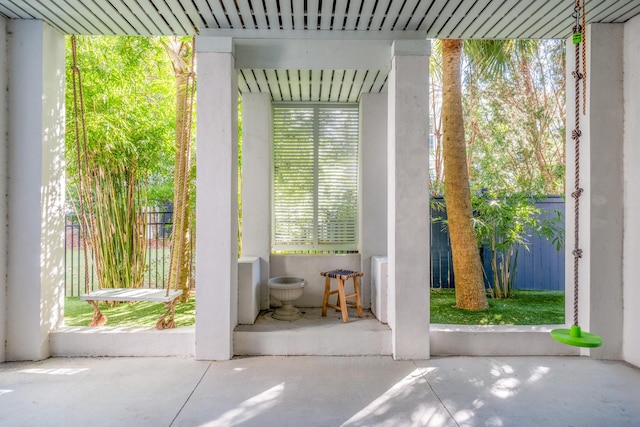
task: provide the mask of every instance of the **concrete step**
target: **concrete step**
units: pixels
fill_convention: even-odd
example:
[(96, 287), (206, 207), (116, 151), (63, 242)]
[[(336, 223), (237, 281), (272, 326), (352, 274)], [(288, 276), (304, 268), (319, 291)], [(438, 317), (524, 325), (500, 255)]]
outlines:
[(303, 315), (300, 319), (293, 321), (281, 321), (272, 318), (273, 310), (261, 311), (254, 325), (239, 325), (234, 331), (234, 354), (239, 355), (315, 355), (338, 356), (363, 355), (391, 355), (391, 331), (388, 325), (380, 323), (369, 311), (365, 310), (363, 318), (358, 318), (355, 309), (349, 311), (349, 323), (343, 323), (340, 313), (330, 308), (326, 317), (321, 317), (321, 308), (299, 308)]

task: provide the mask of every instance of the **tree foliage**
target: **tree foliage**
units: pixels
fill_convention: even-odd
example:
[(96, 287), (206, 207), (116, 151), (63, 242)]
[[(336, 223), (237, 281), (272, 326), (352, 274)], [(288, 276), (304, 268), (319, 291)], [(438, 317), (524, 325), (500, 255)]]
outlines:
[(562, 221), (561, 214), (556, 211), (556, 216), (548, 219), (542, 217), (542, 211), (534, 205), (540, 199), (529, 193), (505, 191), (498, 192), (489, 190), (485, 190), (473, 197), (473, 202), (475, 217), (475, 227), (478, 238), (479, 244), (484, 246), (489, 252), (491, 260), (491, 270), (486, 272), (490, 295), (494, 298), (506, 298), (511, 296), (517, 268), (518, 258), (520, 250), (528, 251), (531, 236), (535, 234), (554, 241), (557, 250), (561, 250), (564, 232), (560, 225)]
[[(121, 169), (135, 170), (135, 176), (153, 184), (150, 202), (155, 204), (172, 198), (172, 191), (162, 187), (171, 188), (172, 182), (167, 182), (166, 175), (172, 176), (174, 147), (173, 140), (175, 125), (175, 79), (160, 38), (108, 36), (78, 36), (78, 66), (82, 74), (88, 152), (92, 163), (113, 171)], [(74, 183), (77, 175), (73, 97), (71, 69), (72, 62), (70, 39), (67, 44), (67, 121), (66, 150), (68, 182)]]
[(476, 187), (489, 187), (495, 189), (542, 194), (564, 194), (565, 131), (564, 53), (562, 41), (529, 41), (519, 43), (522, 48), (511, 53), (501, 74), (494, 76), (486, 74), (478, 74), (466, 85), (468, 93), (473, 90), (478, 103), (468, 103), (466, 111), (472, 123), (476, 123), (475, 135), (471, 129), (466, 130), (469, 136), (473, 135), (476, 141), (471, 148), (470, 178)]
[[(561, 41), (509, 40), (472, 40), (462, 43), (461, 70), (461, 87), (462, 119), (451, 115), (447, 94), (453, 90), (449, 86), (458, 83), (456, 79), (445, 80), (450, 53), (442, 48), (452, 41), (436, 41), (431, 58), (431, 108), (432, 114), (430, 188), (433, 195), (446, 195), (457, 295), (460, 264), (478, 265), (470, 242), (464, 256), (455, 256), (459, 242), (451, 223), (452, 212), (460, 209), (469, 197), (460, 195), (461, 182), (471, 188), (471, 195), (487, 187), (491, 198), (474, 198), (473, 203), (473, 219), (479, 243), (488, 246), (492, 256), (493, 296), (508, 296), (515, 273), (518, 247), (526, 247), (527, 233), (534, 232), (561, 242), (562, 230), (558, 227), (563, 218), (544, 224), (537, 220), (535, 198), (548, 194), (564, 192), (564, 50)], [(456, 149), (446, 154), (451, 138), (446, 136), (451, 120), (464, 122), (464, 144), (458, 144)], [(453, 155), (460, 160), (454, 172), (448, 170)], [(460, 285), (466, 290), (469, 280), (465, 275)]]
[(164, 52), (157, 39), (137, 37), (79, 37), (69, 40), (69, 50), (67, 72), (67, 133), (66, 137), (67, 177), (71, 195), (70, 200), (80, 219), (83, 242), (88, 243), (100, 287), (141, 287), (146, 265), (146, 209), (149, 204), (147, 189), (149, 177), (159, 173), (167, 152), (172, 148), (172, 133), (175, 123), (173, 105), (175, 95), (167, 81), (171, 74)]
[[(540, 194), (564, 194), (565, 150), (565, 86), (564, 43), (556, 40), (465, 41), (462, 60), (462, 93), (467, 151), (468, 173), (472, 192), (482, 188)], [(432, 52), (430, 68), (431, 94), (430, 104), (432, 113), (430, 187), (432, 195), (442, 195), (444, 191), (444, 169), (442, 153), (442, 126), (441, 109), (442, 87), (442, 60), (440, 42), (435, 40)]]

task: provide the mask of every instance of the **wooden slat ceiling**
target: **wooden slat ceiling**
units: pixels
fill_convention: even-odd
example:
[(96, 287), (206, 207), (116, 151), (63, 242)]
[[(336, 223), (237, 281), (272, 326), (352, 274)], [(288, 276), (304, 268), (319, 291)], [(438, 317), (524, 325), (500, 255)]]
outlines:
[[(382, 31), (422, 31), (426, 38), (498, 39), (517, 38), (566, 38), (570, 32), (574, 0), (268, 0), (0, 0), (0, 15), (13, 19), (40, 19), (67, 34), (118, 35), (193, 35), (204, 29), (267, 30)], [(386, 74), (376, 70), (248, 70), (239, 71), (240, 91), (269, 91), (275, 100), (318, 100), (357, 101), (360, 92), (375, 92), (384, 89)], [(623, 23), (640, 13), (640, 0), (586, 0), (587, 22), (592, 23)]]

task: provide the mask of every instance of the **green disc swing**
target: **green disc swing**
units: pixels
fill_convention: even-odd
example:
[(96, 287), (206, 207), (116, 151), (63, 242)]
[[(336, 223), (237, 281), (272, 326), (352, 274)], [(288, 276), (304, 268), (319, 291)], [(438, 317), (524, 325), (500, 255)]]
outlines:
[[(582, 331), (578, 323), (579, 267), (579, 260), (582, 255), (582, 251), (579, 247), (579, 199), (583, 192), (579, 180), (580, 140), (581, 133), (579, 121), (580, 113), (580, 79), (584, 81), (584, 74), (580, 72), (580, 55), (582, 51), (582, 66), (584, 70), (586, 52), (584, 32), (585, 28), (585, 17), (584, 6), (579, 6), (581, 1), (577, 0), (573, 16), (576, 21), (573, 31), (573, 42), (575, 46), (575, 70), (572, 74), (575, 81), (575, 127), (571, 134), (575, 144), (575, 190), (571, 195), (575, 199), (574, 210), (575, 216), (574, 239), (574, 248), (572, 252), (574, 257), (574, 322), (570, 329), (563, 328), (551, 330), (551, 336), (556, 340), (565, 344), (581, 347), (599, 347), (603, 341), (600, 336), (587, 332)], [(583, 87), (584, 104), (586, 104), (586, 93)], [(582, 19), (582, 25), (580, 21), (580, 15)]]

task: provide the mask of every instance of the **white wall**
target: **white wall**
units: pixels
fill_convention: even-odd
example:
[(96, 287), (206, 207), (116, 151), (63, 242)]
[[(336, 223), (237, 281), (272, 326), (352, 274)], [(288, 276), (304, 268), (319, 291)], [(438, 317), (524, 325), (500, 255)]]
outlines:
[(237, 72), (234, 67), (231, 39), (198, 38), (197, 145), (197, 191), (196, 220), (198, 235), (196, 242), (196, 277), (197, 287), (196, 312), (196, 358), (202, 360), (227, 360), (233, 356), (233, 330), (237, 324), (238, 274), (237, 235), (238, 231), (237, 178), (238, 153), (237, 148)]
[(42, 22), (33, 20), (11, 20), (8, 24), (8, 69), (10, 88), (8, 96), (9, 107), (8, 122), (8, 195), (8, 244), (7, 291), (7, 360), (34, 360), (49, 357), (49, 332), (61, 325), (63, 320), (64, 272), (64, 125), (65, 40), (63, 35)]
[(260, 275), (261, 289), (260, 308), (269, 309), (269, 295), (267, 284), (269, 277), (269, 263), (271, 236), (271, 130), (272, 125), (271, 112), (271, 99), (268, 93), (248, 93), (243, 95), (242, 100), (243, 115), (242, 154), (243, 165), (242, 200), (243, 223), (242, 232), (242, 256), (256, 256), (260, 258)]
[(360, 250), (362, 257), (361, 271), (365, 273), (362, 279), (362, 291), (363, 307), (369, 308), (371, 304), (371, 256), (383, 256), (387, 254), (387, 138), (387, 93), (379, 94), (362, 94), (360, 104), (360, 193), (361, 197), (359, 209), (360, 217)]
[(640, 308), (640, 263), (638, 259), (640, 255), (640, 190), (640, 59), (640, 17), (636, 17), (625, 24), (624, 35), (624, 111), (625, 118), (624, 129), (624, 258), (624, 319), (623, 342), (623, 359), (640, 367)]
[[(6, 297), (7, 286), (6, 281), (7, 255), (7, 209), (7, 171), (8, 167), (7, 160), (7, 91), (0, 91), (0, 172), (0, 205), (0, 218), (2, 218), (0, 234), (0, 364), (6, 360), (5, 348), (6, 346), (6, 310), (7, 306)], [(6, 38), (6, 20), (0, 17), (0, 87), (7, 87), (7, 61)]]
[(429, 357), (429, 279), (430, 235), (428, 178), (429, 171), (428, 77), (430, 45), (428, 41), (395, 41), (392, 50), (392, 68), (388, 77), (388, 205), (388, 322), (392, 329), (393, 356), (397, 359), (425, 359)]
[[(582, 353), (605, 359), (620, 359), (622, 354), (623, 304), (622, 298), (623, 200), (622, 176), (623, 120), (623, 26), (619, 24), (592, 24), (587, 30), (587, 110), (584, 116), (580, 107), (580, 128), (582, 132), (580, 152), (580, 185), (584, 190), (580, 203), (580, 247), (583, 251), (579, 273), (579, 323), (583, 330), (600, 335), (604, 341), (601, 347), (593, 349), (584, 349)], [(574, 190), (574, 145), (570, 135), (575, 125), (574, 78), (570, 75), (574, 68), (574, 47), (569, 40), (567, 51), (567, 197), (566, 245), (567, 323), (573, 323), (573, 256), (574, 202), (570, 195)]]
[[(325, 278), (319, 273), (337, 269), (346, 269), (355, 271), (359, 270), (361, 263), (361, 254), (332, 255), (308, 255), (298, 254), (296, 255), (271, 255), (270, 270), (270, 277), (289, 276), (300, 277), (307, 281), (303, 296), (294, 302), (294, 305), (298, 307), (322, 307), (325, 284)], [(352, 289), (352, 282), (350, 279), (347, 283), (348, 289)], [(363, 272), (366, 276), (369, 272)]]

